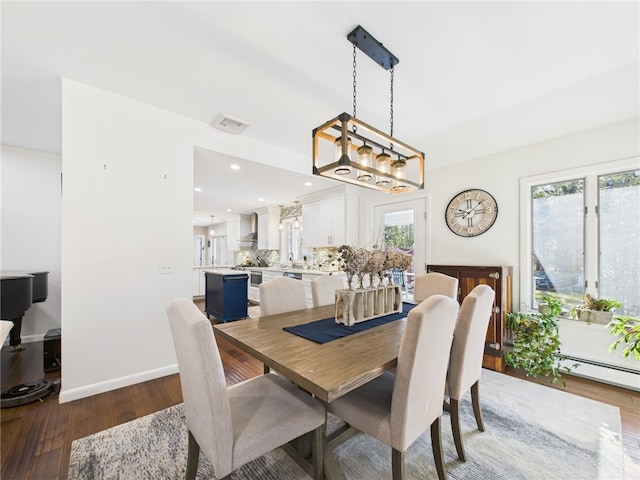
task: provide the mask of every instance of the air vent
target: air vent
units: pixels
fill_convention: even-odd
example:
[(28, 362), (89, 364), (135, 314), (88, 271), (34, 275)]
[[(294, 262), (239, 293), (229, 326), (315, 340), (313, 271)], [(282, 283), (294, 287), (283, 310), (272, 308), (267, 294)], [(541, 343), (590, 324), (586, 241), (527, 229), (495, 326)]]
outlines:
[(219, 114), (213, 122), (213, 126), (218, 129), (232, 134), (238, 134), (242, 132), (242, 131), (250, 124), (241, 120), (235, 119), (224, 114)]

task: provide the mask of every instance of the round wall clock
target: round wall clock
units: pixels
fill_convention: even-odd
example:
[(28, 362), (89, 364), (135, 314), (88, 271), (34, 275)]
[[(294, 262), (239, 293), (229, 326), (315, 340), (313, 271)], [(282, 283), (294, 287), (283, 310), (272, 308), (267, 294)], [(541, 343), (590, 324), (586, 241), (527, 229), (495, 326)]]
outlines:
[(484, 190), (476, 189), (470, 189), (461, 192), (453, 197), (446, 208), (445, 215), (446, 222), (450, 230), (457, 235), (465, 237), (471, 237), (480, 235), (488, 230), (494, 223), (497, 217), (498, 211), (498, 207), (496, 201), (493, 196)]

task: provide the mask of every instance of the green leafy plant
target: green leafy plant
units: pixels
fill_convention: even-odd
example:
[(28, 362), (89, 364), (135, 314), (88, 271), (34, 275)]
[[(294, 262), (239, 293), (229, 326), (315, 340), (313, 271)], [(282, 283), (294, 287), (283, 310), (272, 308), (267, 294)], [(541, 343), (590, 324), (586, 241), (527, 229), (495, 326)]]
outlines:
[(546, 305), (546, 315), (549, 315), (555, 318), (561, 313), (562, 309), (562, 304), (560, 300), (554, 297), (550, 296), (545, 296), (540, 299), (539, 305)]
[(595, 298), (588, 294), (585, 294), (585, 299), (583, 304), (574, 307), (569, 310), (571, 317), (575, 319), (579, 317), (580, 312), (588, 312), (586, 321), (589, 325), (591, 322), (591, 312), (595, 311), (602, 312), (612, 312), (621, 306), (621, 302), (616, 300), (603, 298)]
[(554, 299), (550, 306), (550, 312), (545, 314), (524, 312), (516, 312), (507, 314), (506, 319), (507, 328), (511, 330), (513, 337), (512, 347), (504, 353), (504, 359), (506, 364), (523, 371), (528, 376), (539, 377), (550, 377), (551, 384), (560, 380), (566, 385), (562, 372), (569, 373), (571, 368), (560, 363), (567, 358), (561, 354), (560, 349), (561, 343), (559, 338), (558, 325), (556, 318), (561, 310), (561, 303)]
[(604, 311), (609, 312), (613, 311), (621, 306), (621, 302), (615, 300), (603, 298), (599, 299), (595, 298), (588, 294), (585, 294), (585, 301), (583, 305), (575, 308), (592, 310), (597, 311)]
[(619, 337), (609, 346), (609, 353), (616, 349), (619, 344), (624, 343), (625, 347), (622, 352), (624, 357), (628, 358), (632, 353), (638, 361), (640, 358), (640, 319), (626, 316), (617, 316), (606, 326), (612, 330), (610, 331), (611, 335)]

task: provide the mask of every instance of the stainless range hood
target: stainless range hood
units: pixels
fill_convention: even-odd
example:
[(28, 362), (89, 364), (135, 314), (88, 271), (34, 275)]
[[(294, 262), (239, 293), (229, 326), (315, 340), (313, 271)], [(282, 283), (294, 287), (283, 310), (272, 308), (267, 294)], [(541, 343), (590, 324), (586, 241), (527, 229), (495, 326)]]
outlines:
[[(252, 244), (257, 242), (258, 235), (257, 234), (257, 226), (258, 216), (255, 212), (250, 215), (247, 215), (248, 219), (248, 222), (250, 226), (250, 232), (241, 237), (239, 241), (240, 244)], [(243, 218), (241, 221), (241, 227), (243, 222), (242, 222)]]

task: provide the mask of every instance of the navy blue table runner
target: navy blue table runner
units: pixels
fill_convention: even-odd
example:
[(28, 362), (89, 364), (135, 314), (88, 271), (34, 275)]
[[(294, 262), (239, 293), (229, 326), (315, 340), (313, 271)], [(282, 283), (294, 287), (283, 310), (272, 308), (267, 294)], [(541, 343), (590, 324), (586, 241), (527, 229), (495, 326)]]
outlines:
[(417, 305), (403, 302), (403, 311), (361, 322), (351, 326), (346, 326), (335, 322), (335, 317), (326, 318), (305, 324), (288, 327), (283, 327), (284, 330), (317, 343), (324, 344), (336, 339), (340, 338), (400, 319), (406, 317), (409, 311)]

